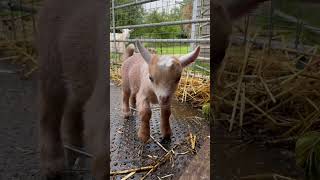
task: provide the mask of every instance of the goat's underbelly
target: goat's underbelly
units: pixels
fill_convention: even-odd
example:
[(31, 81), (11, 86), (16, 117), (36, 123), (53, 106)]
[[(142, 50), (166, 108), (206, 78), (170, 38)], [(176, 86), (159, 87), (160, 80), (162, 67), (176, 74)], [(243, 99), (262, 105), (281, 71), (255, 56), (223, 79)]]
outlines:
[(158, 101), (156, 96), (154, 95), (152, 96), (150, 96), (150, 102), (153, 104), (158, 104)]

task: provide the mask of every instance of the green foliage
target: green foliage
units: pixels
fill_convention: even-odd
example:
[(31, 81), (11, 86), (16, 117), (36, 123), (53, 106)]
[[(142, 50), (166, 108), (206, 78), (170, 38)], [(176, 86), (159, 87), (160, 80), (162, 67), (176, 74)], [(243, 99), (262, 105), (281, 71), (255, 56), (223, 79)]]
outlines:
[[(115, 25), (118, 26), (134, 25), (141, 24), (146, 24), (166, 22), (172, 21), (176, 21), (181, 19), (181, 8), (182, 6), (174, 8), (170, 12), (153, 10), (155, 11), (146, 12), (142, 5), (137, 6), (132, 6), (115, 10)], [(131, 34), (131, 38), (139, 38), (141, 37), (145, 38), (166, 39), (173, 39), (177, 38), (186, 37), (185, 33), (183, 31), (182, 25), (173, 25), (171, 26), (163, 26), (143, 28), (139, 28), (135, 29)], [(126, 4), (132, 2), (132, 0), (117, 0), (116, 5)], [(168, 43), (162, 43), (161, 46), (168, 46)], [(110, 17), (111, 21), (112, 23), (112, 17)]]
[(320, 178), (320, 132), (310, 132), (308, 133), (307, 133), (301, 137), (300, 137), (296, 143), (296, 160), (297, 164), (305, 169), (305, 175), (307, 180), (319, 180)]
[[(182, 31), (182, 29), (181, 25), (173, 25), (171, 26), (166, 26), (142, 28), (136, 30), (132, 33), (132, 37), (138, 37), (142, 36), (145, 38), (166, 39), (174, 39), (180, 36)], [(155, 10), (146, 14), (145, 14), (143, 23), (147, 24), (156, 23), (167, 22), (172, 21), (176, 21), (180, 19), (180, 10), (181, 9), (177, 8), (172, 10), (168, 13), (163, 11), (161, 12)], [(170, 44), (162, 43), (162, 45), (168, 45)]]
[[(142, 21), (144, 16), (144, 10), (141, 4), (137, 6), (130, 6), (125, 8), (115, 9), (115, 25), (118, 26), (123, 26), (130, 25), (141, 24)], [(115, 6), (130, 3), (133, 1), (131, 0), (119, 0), (115, 1)], [(109, 18), (111, 18), (110, 22), (112, 27), (112, 16)]]

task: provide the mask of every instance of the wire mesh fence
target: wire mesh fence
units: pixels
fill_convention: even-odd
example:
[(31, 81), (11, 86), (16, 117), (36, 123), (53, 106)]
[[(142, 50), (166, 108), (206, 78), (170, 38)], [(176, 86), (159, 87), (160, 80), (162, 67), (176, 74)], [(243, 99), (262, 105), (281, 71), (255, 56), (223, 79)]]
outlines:
[[(152, 52), (161, 55), (180, 56), (190, 52), (197, 46), (201, 46), (200, 54), (196, 62), (185, 70), (182, 79), (178, 92), (179, 99), (183, 101), (191, 101), (197, 106), (209, 101), (209, 91), (210, 57), (209, 34), (210, 36), (210, 7), (209, 0), (177, 0), (173, 1), (167, 0), (143, 0), (139, 1), (127, 0), (112, 0), (111, 5), (110, 42), (112, 76), (113, 80), (120, 80), (120, 69), (122, 61), (121, 56), (125, 50), (125, 47), (129, 44), (139, 40)], [(189, 94), (187, 88), (196, 88), (196, 83), (200, 86), (206, 83), (206, 88), (202, 89), (200, 94), (195, 92)], [(195, 97), (199, 95), (202, 97)]]
[[(265, 3), (257, 9), (253, 11), (248, 15), (234, 22), (232, 41), (224, 62), (218, 74), (216, 83), (219, 90), (213, 96), (217, 105), (216, 110), (221, 115), (221, 119), (226, 120), (229, 125), (229, 132), (239, 127), (254, 135), (258, 132), (262, 134), (266, 134), (271, 138), (280, 136), (286, 138), (299, 136), (304, 132), (318, 129), (317, 123), (309, 122), (309, 115), (318, 111), (320, 100), (319, 92), (314, 92), (320, 85), (316, 79), (319, 75), (319, 66), (320, 58), (318, 48), (320, 37), (320, 25), (317, 19), (319, 12), (318, 10), (320, 3), (305, 1), (273, 0)], [(308, 123), (308, 127), (304, 127), (300, 128), (297, 122), (302, 123)], [(311, 118), (316, 119), (320, 117), (317, 115)], [(273, 124), (276, 128), (269, 126), (269, 124)]]
[(256, 43), (262, 45), (263, 44), (273, 49), (280, 49), (287, 48), (296, 50), (302, 53), (306, 50), (320, 43), (320, 25), (317, 19), (319, 15), (318, 10), (320, 6), (320, 3), (310, 0), (306, 1), (296, 1), (298, 0), (290, 1), (282, 0), (276, 1), (272, 0), (265, 3), (250, 14), (235, 23), (234, 28), (234, 36), (233, 41), (239, 43), (250, 40), (248, 37), (251, 32), (259, 29), (259, 34), (255, 41)]

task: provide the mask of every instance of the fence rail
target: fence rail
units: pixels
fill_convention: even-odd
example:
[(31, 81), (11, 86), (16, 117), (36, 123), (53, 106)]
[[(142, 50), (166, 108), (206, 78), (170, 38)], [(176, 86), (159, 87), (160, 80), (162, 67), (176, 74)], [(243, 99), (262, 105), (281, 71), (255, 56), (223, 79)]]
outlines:
[(111, 29), (123, 29), (138, 28), (155, 27), (164, 26), (181, 25), (185, 24), (200, 23), (210, 22), (210, 18), (202, 18), (204, 19), (188, 20), (175, 21), (169, 22), (155, 23), (149, 24), (145, 24), (131, 25), (123, 26), (111, 27)]
[(115, 40), (115, 42), (136, 42), (134, 41), (138, 40), (142, 42), (148, 42), (152, 43), (150, 42), (161, 43), (210, 43), (210, 39), (129, 39), (127, 40)]
[[(301, 6), (308, 5), (305, 7), (309, 7), (307, 2), (296, 2), (297, 4), (292, 3), (289, 10), (287, 10), (276, 2), (272, 0), (269, 2), (267, 2), (262, 6), (245, 17), (243, 19), (245, 23), (241, 24), (242, 20), (236, 22), (235, 26), (239, 31), (234, 33), (239, 37), (239, 32), (244, 44), (247, 40), (248, 34), (250, 31), (251, 27), (258, 27), (266, 31), (263, 35), (264, 38), (255, 43), (260, 44), (266, 44), (269, 49), (283, 49), (283, 45), (287, 45), (294, 49), (301, 51), (301, 47), (308, 47), (318, 45), (320, 41), (319, 34), (320, 36), (320, 28), (315, 26), (308, 23), (310, 16), (307, 11), (302, 12), (298, 13)], [(312, 11), (309, 13), (317, 13)], [(239, 39), (237, 38), (237, 44)], [(280, 37), (282, 38), (280, 41)]]
[(139, 5), (152, 2), (159, 1), (157, 0), (140, 0), (142, 1), (138, 1), (130, 3), (119, 5), (109, 8), (111, 9), (119, 9), (127, 7)]
[[(210, 63), (210, 37), (210, 32), (201, 33), (203, 29), (210, 27), (210, 19), (209, 12), (210, 0), (191, 0), (182, 2), (163, 0), (144, 0), (127, 2), (124, 4), (118, 4), (116, 0), (112, 0), (112, 7), (110, 8), (112, 13), (110, 31), (113, 33), (109, 35), (113, 37), (111, 41), (111, 48), (113, 53), (118, 54), (124, 52), (124, 44), (132, 43), (138, 40), (145, 43), (149, 43), (148, 46), (151, 46), (162, 53), (169, 54), (180, 54), (187, 53), (186, 50), (191, 51), (196, 45), (200, 45), (201, 49), (201, 53), (198, 59), (197, 64), (192, 66), (205, 72), (209, 72), (208, 64)], [(124, 18), (135, 18), (135, 16), (128, 17), (128, 15), (133, 14), (135, 10), (142, 7), (146, 14), (142, 13), (144, 19), (150, 13), (154, 11), (164, 10), (166, 13), (169, 8), (168, 4), (172, 5), (172, 6), (181, 8), (189, 3), (192, 9), (186, 14), (190, 16), (175, 19), (160, 21), (147, 21), (141, 20), (142, 24), (138, 21), (129, 21)], [(171, 27), (181, 27), (190, 26), (190, 33), (188, 37), (179, 37), (172, 32), (168, 31), (164, 31), (155, 33), (145, 34), (137, 35), (138, 30), (146, 28), (158, 28), (166, 27), (170, 28)], [(116, 30), (122, 30), (125, 29), (134, 29), (133, 33), (136, 33), (135, 36), (126, 39), (116, 38)], [(120, 56), (114, 56), (113, 54), (111, 64), (119, 64)], [(157, 44), (168, 43), (165, 46)], [(161, 36), (164, 34), (171, 34), (167, 36)], [(123, 13), (124, 9), (126, 9), (126, 13)], [(150, 6), (151, 9), (145, 9)], [(183, 11), (185, 9), (179, 9)]]

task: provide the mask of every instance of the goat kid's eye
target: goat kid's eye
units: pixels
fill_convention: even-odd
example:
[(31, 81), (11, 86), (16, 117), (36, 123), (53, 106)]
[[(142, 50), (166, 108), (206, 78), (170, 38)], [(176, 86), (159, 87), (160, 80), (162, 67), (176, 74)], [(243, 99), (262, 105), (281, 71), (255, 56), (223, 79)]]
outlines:
[(150, 81), (153, 82), (154, 81), (152, 77), (150, 75), (149, 77)]

